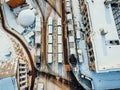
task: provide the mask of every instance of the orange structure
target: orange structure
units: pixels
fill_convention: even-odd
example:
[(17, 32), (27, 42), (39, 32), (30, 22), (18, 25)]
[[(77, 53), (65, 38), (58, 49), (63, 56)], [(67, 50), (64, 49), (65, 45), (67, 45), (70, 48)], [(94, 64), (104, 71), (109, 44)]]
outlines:
[(71, 71), (70, 65), (68, 64), (66, 64), (65, 67), (66, 71)]
[(7, 2), (7, 3), (10, 7), (15, 8), (23, 4), (24, 2), (25, 4), (25, 0), (10, 0), (8, 1)]

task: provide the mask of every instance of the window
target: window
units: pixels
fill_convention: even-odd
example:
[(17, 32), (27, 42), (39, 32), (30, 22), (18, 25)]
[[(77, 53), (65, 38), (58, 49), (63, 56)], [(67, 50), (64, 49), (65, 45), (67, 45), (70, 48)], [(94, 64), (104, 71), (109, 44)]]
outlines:
[(95, 60), (94, 57), (89, 59), (91, 60), (89, 61), (93, 62)]

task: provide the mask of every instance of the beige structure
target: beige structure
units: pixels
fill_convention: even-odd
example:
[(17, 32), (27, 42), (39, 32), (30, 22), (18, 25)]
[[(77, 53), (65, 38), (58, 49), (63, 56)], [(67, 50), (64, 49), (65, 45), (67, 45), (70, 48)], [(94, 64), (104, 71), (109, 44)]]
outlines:
[(28, 87), (27, 80), (27, 69), (26, 62), (24, 61), (19, 60), (18, 58), (14, 58), (14, 59), (6, 61), (6, 62), (0, 64), (0, 78), (2, 78), (15, 77), (15, 78), (17, 82), (17, 86), (19, 90), (26, 90), (24, 89)]
[(84, 1), (85, 0), (81, 0), (81, 11), (83, 15), (83, 19), (86, 32), (86, 38), (87, 36), (86, 41), (88, 48), (88, 56), (90, 61), (89, 64), (90, 70), (95, 70), (96, 69), (95, 66), (94, 59), (95, 61), (94, 56), (93, 48), (90, 37), (90, 33), (91, 29), (90, 31), (90, 26), (88, 22), (89, 22), (88, 13), (86, 5)]
[(15, 81), (15, 85), (17, 85), (17, 89), (20, 90), (24, 90), (29, 87), (29, 83), (27, 73), (29, 69), (28, 64), (28, 62), (26, 58), (22, 49), (21, 47), (20, 49), (20, 45), (17, 43), (12, 39), (11, 38), (12, 44), (13, 44), (16, 55), (16, 57), (12, 59), (5, 62), (0, 62), (0, 78), (6, 79), (7, 78), (8, 78), (12, 77), (10, 78), (14, 77), (16, 82)]

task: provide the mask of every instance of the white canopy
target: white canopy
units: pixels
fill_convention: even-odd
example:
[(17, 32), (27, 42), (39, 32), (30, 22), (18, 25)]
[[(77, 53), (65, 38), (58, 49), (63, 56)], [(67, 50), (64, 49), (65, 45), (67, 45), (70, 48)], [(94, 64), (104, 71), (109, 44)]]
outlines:
[(35, 17), (35, 15), (33, 11), (29, 9), (28, 9), (21, 11), (18, 16), (18, 23), (22, 25), (23, 26), (28, 26), (34, 23)]

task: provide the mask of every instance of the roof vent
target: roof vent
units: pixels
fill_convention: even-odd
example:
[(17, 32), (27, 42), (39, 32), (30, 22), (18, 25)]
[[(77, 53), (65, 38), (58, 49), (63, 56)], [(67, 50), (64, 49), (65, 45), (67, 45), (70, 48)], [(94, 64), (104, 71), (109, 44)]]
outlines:
[(101, 35), (106, 35), (108, 32), (102, 28), (100, 30)]

